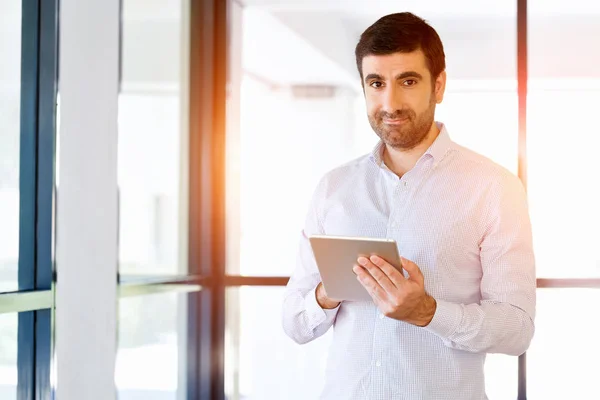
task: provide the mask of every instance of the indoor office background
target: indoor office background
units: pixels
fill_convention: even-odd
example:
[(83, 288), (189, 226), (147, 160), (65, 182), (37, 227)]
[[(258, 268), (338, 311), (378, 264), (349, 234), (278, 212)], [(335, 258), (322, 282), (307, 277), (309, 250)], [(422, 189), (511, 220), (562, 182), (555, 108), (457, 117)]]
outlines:
[[(311, 193), (321, 175), (336, 166), (369, 151), (377, 140), (368, 123), (353, 51), (361, 32), (378, 18), (391, 12), (410, 11), (428, 20), (440, 35), (446, 49), (448, 80), (446, 95), (436, 114), (456, 142), (482, 153), (519, 175), (527, 185), (538, 272), (538, 302), (535, 337), (525, 358), (491, 355), (486, 360), (486, 386), (490, 399), (600, 399), (594, 366), (600, 356), (598, 306), (600, 302), (599, 210), (600, 174), (594, 155), (600, 145), (593, 118), (600, 91), (600, 4), (587, 0), (450, 1), (434, 0), (121, 0), (117, 28), (118, 46), (96, 50), (89, 72), (105, 54), (118, 60), (118, 96), (115, 102), (117, 210), (112, 215), (106, 192), (90, 210), (109, 210), (107, 219), (118, 221), (113, 237), (118, 249), (108, 271), (114, 271), (114, 283), (94, 282), (88, 287), (70, 279), (75, 271), (60, 264), (73, 251), (57, 234), (72, 210), (59, 207), (64, 198), (77, 199), (72, 191), (61, 192), (61, 177), (73, 179), (72, 138), (61, 138), (61, 117), (72, 118), (66, 93), (61, 110), (61, 84), (73, 78), (60, 67), (59, 45), (73, 43), (74, 27), (86, 27), (79, 19), (118, 1), (32, 0), (0, 0), (0, 400), (50, 399), (78, 375), (108, 377), (119, 400), (219, 399), (239, 400), (314, 399), (320, 392), (330, 334), (301, 347), (285, 336), (280, 323), (282, 292), (295, 263), (296, 248)], [(91, 361), (76, 365), (60, 362), (72, 356), (66, 342), (76, 342), (96, 322), (114, 321), (114, 335), (97, 336), (82, 348)], [(59, 301), (80, 290), (85, 319), (68, 318), (75, 306)], [(101, 307), (83, 293), (88, 290), (115, 295)], [(112, 163), (85, 149), (85, 172), (91, 164)], [(96, 364), (107, 347), (115, 353), (113, 362)], [(73, 63), (74, 49), (60, 46)], [(81, 271), (97, 273), (82, 262)], [(278, 237), (276, 247), (265, 238)], [(89, 107), (97, 106), (92, 92)]]

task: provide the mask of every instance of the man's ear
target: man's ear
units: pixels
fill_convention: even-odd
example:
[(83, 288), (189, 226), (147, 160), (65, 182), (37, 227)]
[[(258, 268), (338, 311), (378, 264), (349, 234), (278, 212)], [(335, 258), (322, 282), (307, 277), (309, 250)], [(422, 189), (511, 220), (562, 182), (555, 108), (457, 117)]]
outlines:
[(446, 72), (444, 69), (439, 75), (435, 81), (435, 89), (434, 89), (436, 101), (437, 104), (441, 103), (443, 100), (446, 84)]

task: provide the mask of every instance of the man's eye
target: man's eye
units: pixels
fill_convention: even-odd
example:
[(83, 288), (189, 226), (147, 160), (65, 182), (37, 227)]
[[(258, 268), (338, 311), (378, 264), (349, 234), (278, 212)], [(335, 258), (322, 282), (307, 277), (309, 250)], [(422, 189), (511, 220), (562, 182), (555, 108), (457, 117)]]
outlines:
[(405, 86), (413, 86), (417, 83), (416, 80), (409, 79), (403, 82), (404, 87)]
[(373, 82), (369, 85), (374, 88), (380, 88), (382, 86), (382, 82), (376, 81)]

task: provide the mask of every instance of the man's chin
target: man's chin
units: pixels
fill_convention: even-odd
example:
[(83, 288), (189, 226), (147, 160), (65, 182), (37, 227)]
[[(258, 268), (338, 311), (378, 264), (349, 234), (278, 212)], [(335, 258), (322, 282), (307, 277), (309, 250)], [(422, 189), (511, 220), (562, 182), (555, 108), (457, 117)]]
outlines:
[(414, 148), (421, 143), (424, 139), (417, 141), (412, 137), (407, 137), (404, 135), (400, 136), (394, 135), (386, 135), (383, 140), (386, 145), (399, 150), (410, 150)]
[(410, 136), (406, 134), (403, 130), (392, 130), (394, 131), (387, 130), (384, 135), (385, 140), (384, 140), (387, 144), (394, 145), (401, 145), (412, 141)]
[(411, 146), (411, 142), (404, 140), (395, 140), (390, 138), (386, 138), (384, 141), (385, 144), (395, 149), (402, 150), (406, 149), (406, 148)]

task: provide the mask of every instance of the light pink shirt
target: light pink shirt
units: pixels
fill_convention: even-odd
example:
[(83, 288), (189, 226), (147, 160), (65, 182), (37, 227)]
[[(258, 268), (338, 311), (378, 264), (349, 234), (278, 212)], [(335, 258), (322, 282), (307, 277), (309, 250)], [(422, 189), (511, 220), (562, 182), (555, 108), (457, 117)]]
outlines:
[[(483, 371), (486, 353), (522, 354), (528, 347), (534, 332), (536, 282), (530, 223), (525, 191), (519, 179), (488, 159), (452, 142), (444, 125), (437, 123), (442, 132), (411, 170), (399, 178), (386, 167), (381, 158), (383, 143), (379, 143), (371, 153), (335, 169), (324, 176), (314, 194), (301, 239), (296, 268), (286, 290), (283, 307), (283, 326), (286, 333), (298, 343), (305, 343), (320, 337), (333, 326), (334, 334), (328, 357), (325, 385), (321, 398), (329, 400), (450, 399), (486, 399)], [(307, 237), (311, 234), (392, 238), (398, 243), (399, 253), (419, 266), (425, 278), (425, 290), (437, 300), (437, 309), (430, 324), (423, 328), (382, 316), (373, 302), (344, 302), (334, 310), (322, 310), (316, 301), (315, 290), (320, 278)]]

